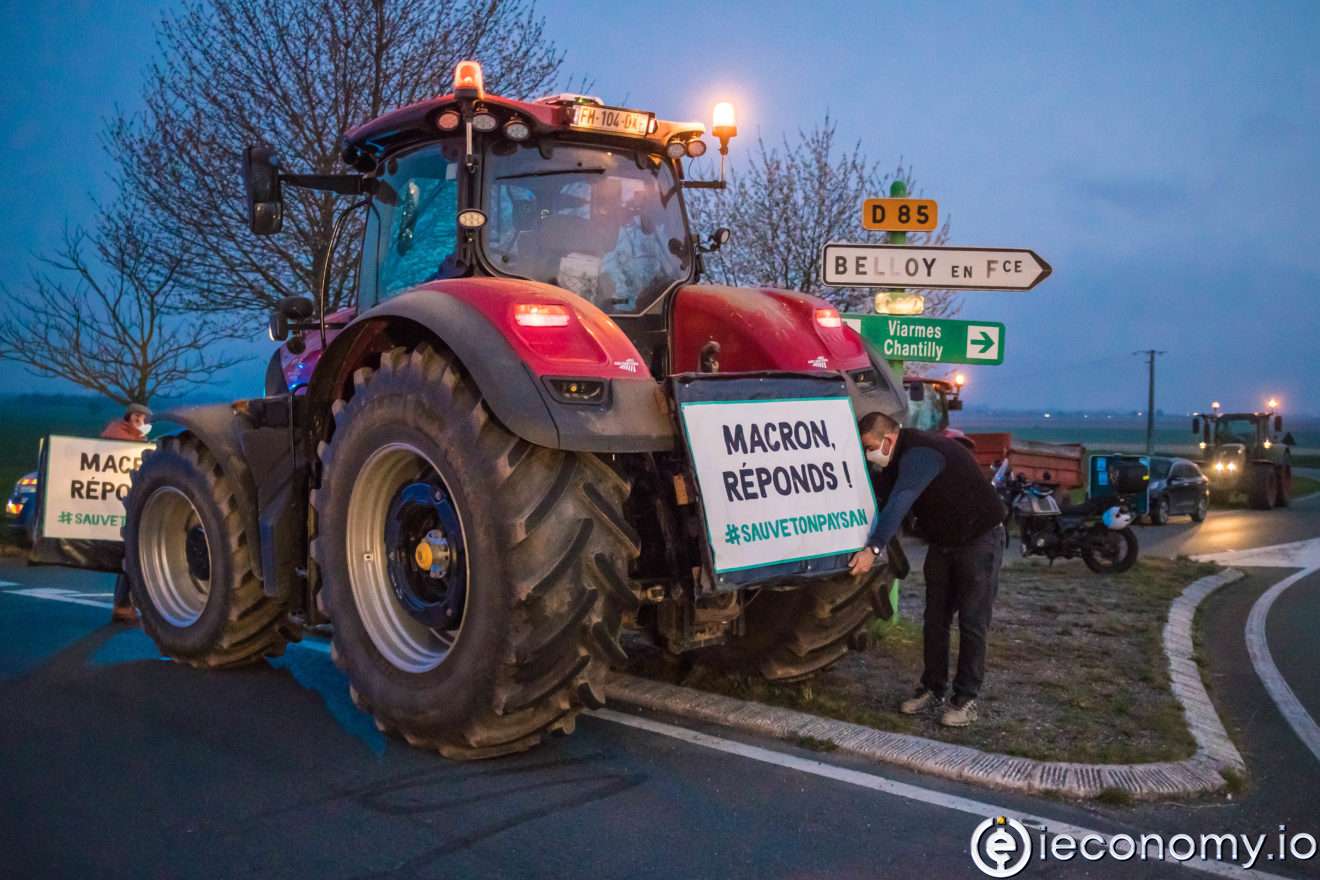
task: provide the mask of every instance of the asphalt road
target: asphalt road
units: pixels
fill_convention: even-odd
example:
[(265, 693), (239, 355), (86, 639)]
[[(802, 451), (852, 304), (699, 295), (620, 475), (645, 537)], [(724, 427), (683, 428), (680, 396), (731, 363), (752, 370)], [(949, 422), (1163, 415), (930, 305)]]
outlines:
[[(584, 717), (572, 737), (556, 737), (529, 754), (491, 762), (455, 764), (383, 737), (349, 704), (344, 679), (317, 645), (293, 647), (286, 657), (242, 671), (205, 672), (162, 661), (139, 630), (107, 625), (111, 577), (0, 561), (0, 741), (0, 875), (19, 877), (408, 877), (786, 877), (979, 876), (968, 857), (969, 836), (982, 819), (1000, 811), (1112, 833), (1275, 833), (1278, 825), (1320, 835), (1313, 792), (1320, 783), (1320, 765), (1282, 720), (1245, 657), (1241, 631), (1251, 605), (1284, 572), (1265, 569), (1211, 599), (1203, 615), (1207, 668), (1221, 712), (1249, 762), (1251, 782), (1242, 796), (1192, 804), (1113, 808), (1082, 807), (953, 784), (709, 728), (695, 728), (720, 739), (702, 741), (674, 718), (675, 735), (661, 735), (603, 718)], [(1313, 623), (1320, 618), (1320, 574), (1299, 582), (1279, 599), (1268, 621), (1275, 661), (1313, 716), (1320, 717)], [(1320, 507), (1262, 514), (1226, 510), (1195, 530), (1179, 525), (1162, 528), (1159, 539), (1198, 553), (1226, 549), (1215, 542), (1270, 544), (1320, 536)], [(1078, 861), (1029, 865), (1021, 876), (1203, 876), (1172, 865)], [(1319, 859), (1257, 865), (1279, 875), (1320, 877)]]
[(1212, 509), (1206, 520), (1198, 525), (1185, 516), (1176, 516), (1165, 526), (1138, 525), (1137, 532), (1141, 552), (1161, 556), (1196, 555), (1225, 552), (1293, 542), (1320, 536), (1320, 493), (1294, 502), (1292, 506), (1268, 511), (1256, 511), (1243, 508)]

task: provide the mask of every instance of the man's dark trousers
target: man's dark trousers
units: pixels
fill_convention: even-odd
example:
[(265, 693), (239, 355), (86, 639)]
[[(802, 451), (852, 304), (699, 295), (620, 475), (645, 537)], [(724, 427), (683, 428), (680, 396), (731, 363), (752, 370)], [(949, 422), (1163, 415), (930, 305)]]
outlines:
[(955, 612), (959, 621), (960, 643), (956, 674), (953, 685), (954, 696), (965, 700), (976, 698), (984, 677), (988, 631), (991, 621), (992, 606), (998, 590), (998, 577), (1004, 546), (1004, 529), (1000, 524), (964, 545), (956, 547), (929, 546), (923, 570), (926, 584), (926, 605), (923, 631), (924, 651), (924, 669), (922, 685), (936, 694), (943, 696), (947, 684), (951, 625)]

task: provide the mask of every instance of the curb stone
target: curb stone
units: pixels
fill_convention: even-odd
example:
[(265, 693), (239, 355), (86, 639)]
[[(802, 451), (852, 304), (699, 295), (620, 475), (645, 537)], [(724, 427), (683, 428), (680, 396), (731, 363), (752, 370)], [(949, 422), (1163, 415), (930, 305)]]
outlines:
[(781, 739), (807, 737), (832, 743), (843, 753), (949, 779), (1031, 794), (1049, 793), (1077, 799), (1093, 798), (1108, 790), (1119, 790), (1138, 800), (1209, 794), (1226, 787), (1224, 772), (1245, 773), (1245, 762), (1229, 737), (1210, 700), (1194, 658), (1193, 621), (1198, 604), (1216, 590), (1245, 576), (1231, 568), (1192, 582), (1173, 602), (1162, 634), (1172, 692), (1182, 708), (1186, 724), (1197, 745), (1196, 753), (1184, 760), (1141, 764), (1091, 764), (1043, 761), (988, 752), (907, 734), (896, 733), (622, 674), (612, 673), (606, 688), (608, 700)]

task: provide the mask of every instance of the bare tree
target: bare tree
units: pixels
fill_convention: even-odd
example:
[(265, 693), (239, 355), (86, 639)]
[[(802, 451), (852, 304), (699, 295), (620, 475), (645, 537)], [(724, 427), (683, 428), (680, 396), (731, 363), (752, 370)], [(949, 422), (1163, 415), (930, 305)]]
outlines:
[[(341, 135), (388, 110), (449, 91), (456, 62), (467, 57), (482, 61), (487, 89), (518, 98), (547, 88), (560, 71), (563, 55), (546, 39), (532, 0), (185, 0), (180, 11), (164, 16), (157, 33), (162, 57), (148, 72), (142, 115), (114, 119), (105, 140), (119, 167), (119, 183), (147, 205), (161, 231), (196, 258), (178, 268), (193, 307), (215, 311), (265, 310), (283, 297), (312, 293), (341, 200), (330, 194), (289, 190), (284, 233), (260, 239), (248, 232), (239, 168), (244, 147), (264, 142), (276, 148), (289, 170), (332, 174), (340, 165)], [(329, 304), (334, 309), (350, 299), (356, 248), (339, 247), (332, 271)], [(353, 241), (358, 227), (350, 226), (344, 240)]]
[[(902, 180), (914, 196), (919, 193), (910, 167), (900, 162), (893, 173), (884, 173), (864, 155), (859, 141), (849, 152), (835, 149), (837, 123), (827, 115), (822, 123), (775, 148), (758, 139), (744, 169), (731, 171), (729, 187), (724, 190), (695, 190), (688, 203), (696, 228), (706, 232), (725, 225), (733, 231), (729, 245), (706, 257), (706, 266), (716, 281), (737, 286), (763, 285), (796, 290), (820, 296), (846, 311), (870, 311), (874, 290), (826, 288), (821, 281), (820, 262), (823, 245), (831, 241), (884, 242), (886, 235), (861, 229), (861, 212), (864, 199), (886, 196), (893, 180)], [(959, 308), (955, 295), (947, 291), (925, 291), (927, 315), (950, 316)], [(908, 233), (908, 244), (941, 244), (948, 240), (948, 221), (935, 233)]]
[(169, 250), (132, 209), (122, 205), (103, 214), (94, 232), (66, 228), (63, 243), (54, 255), (41, 259), (44, 270), (35, 271), (26, 289), (16, 292), (2, 288), (9, 307), (0, 322), (0, 359), (19, 364), (35, 375), (66, 380), (121, 403), (146, 403), (159, 395), (170, 395), (205, 382), (240, 359), (225, 354), (224, 343), (238, 336), (207, 317), (177, 316), (180, 268), (190, 260), (186, 253)]

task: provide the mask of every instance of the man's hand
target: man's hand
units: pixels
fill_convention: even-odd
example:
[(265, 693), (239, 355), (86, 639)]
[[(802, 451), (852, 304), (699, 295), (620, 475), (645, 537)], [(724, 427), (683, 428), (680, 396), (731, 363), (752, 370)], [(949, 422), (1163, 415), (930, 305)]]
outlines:
[(873, 567), (875, 562), (876, 556), (869, 548), (864, 548), (855, 553), (850, 560), (849, 571), (852, 576), (859, 576), (868, 573)]

